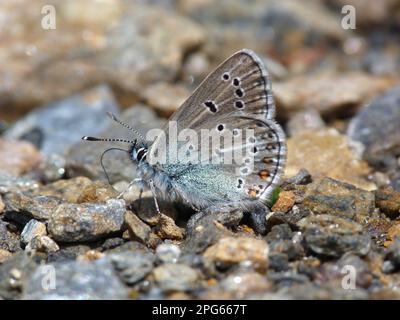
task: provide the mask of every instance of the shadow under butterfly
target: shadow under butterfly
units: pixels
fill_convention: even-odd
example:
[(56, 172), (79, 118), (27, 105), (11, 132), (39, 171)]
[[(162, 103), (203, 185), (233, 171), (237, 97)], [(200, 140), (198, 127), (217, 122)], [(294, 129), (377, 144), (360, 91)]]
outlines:
[[(269, 76), (259, 57), (252, 50), (242, 49), (220, 64), (198, 87), (193, 93), (171, 117), (163, 129), (164, 137), (158, 136), (150, 143), (136, 130), (110, 114), (111, 119), (133, 132), (137, 137), (133, 140), (108, 138), (82, 137), (87, 141), (98, 141), (121, 142), (130, 144), (130, 149), (111, 148), (102, 153), (101, 164), (105, 152), (116, 149), (125, 151), (137, 165), (137, 177), (129, 184), (128, 189), (136, 183), (142, 191), (146, 188), (151, 190), (157, 212), (160, 213), (157, 197), (170, 201), (182, 201), (197, 211), (210, 212), (238, 209), (248, 212), (267, 210), (271, 194), (282, 178), (286, 157), (286, 141), (284, 132), (275, 119), (275, 106)], [(178, 132), (189, 128), (200, 135), (201, 130), (208, 130), (217, 134), (242, 132), (250, 128), (254, 134), (250, 139), (244, 134), (240, 136), (239, 151), (252, 150), (252, 168), (247, 168), (245, 156), (239, 162), (225, 163), (220, 159), (227, 150), (210, 152), (207, 158), (199, 161), (189, 161), (180, 157), (170, 157), (168, 153), (171, 142), (168, 135), (168, 125), (171, 121), (176, 123)], [(203, 145), (190, 149), (185, 141), (177, 141), (177, 154), (192, 159), (198, 159), (196, 154)], [(167, 155), (164, 162), (154, 161), (160, 153)]]

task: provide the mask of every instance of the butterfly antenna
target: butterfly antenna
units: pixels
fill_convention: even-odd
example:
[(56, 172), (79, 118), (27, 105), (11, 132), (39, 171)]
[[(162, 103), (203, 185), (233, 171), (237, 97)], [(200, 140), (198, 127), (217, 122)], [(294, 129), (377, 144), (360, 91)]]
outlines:
[(144, 135), (141, 134), (135, 129), (118, 119), (113, 113), (109, 112), (107, 112), (107, 114), (111, 119), (127, 129), (131, 131), (137, 135), (143, 141), (147, 140), (142, 136)]
[(115, 138), (100, 138), (88, 136), (84, 136), (83, 138), (82, 136), (82, 140), (89, 141), (93, 141), (110, 142), (118, 142), (134, 144), (135, 145), (137, 141), (136, 139), (134, 140), (130, 140)]
[(109, 148), (104, 151), (101, 155), (100, 159), (100, 163), (107, 180), (110, 185), (111, 185), (111, 182), (108, 174), (106, 170), (103, 162), (103, 158), (106, 153), (110, 151), (116, 150), (121, 151), (128, 153), (130, 152), (124, 149), (113, 147), (114, 148)]

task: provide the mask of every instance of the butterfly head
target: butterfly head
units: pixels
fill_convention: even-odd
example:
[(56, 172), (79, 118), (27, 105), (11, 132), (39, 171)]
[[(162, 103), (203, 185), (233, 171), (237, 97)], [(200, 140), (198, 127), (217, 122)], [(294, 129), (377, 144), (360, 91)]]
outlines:
[(147, 146), (142, 143), (137, 143), (137, 142), (131, 146), (129, 153), (133, 161), (140, 163), (141, 161), (145, 161), (146, 159), (147, 154), (148, 150)]

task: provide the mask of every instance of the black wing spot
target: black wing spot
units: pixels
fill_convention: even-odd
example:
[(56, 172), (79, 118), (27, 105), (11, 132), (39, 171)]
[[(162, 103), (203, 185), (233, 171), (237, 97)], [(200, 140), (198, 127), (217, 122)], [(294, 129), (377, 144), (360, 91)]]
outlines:
[(239, 109), (240, 109), (244, 108), (244, 104), (243, 101), (240, 100), (235, 102), (235, 107)]
[(243, 180), (242, 179), (238, 179), (238, 183), (237, 188), (240, 189), (243, 185)]
[(244, 91), (240, 88), (239, 88), (235, 90), (235, 94), (239, 97), (243, 97), (244, 93)]
[(229, 73), (225, 72), (222, 76), (222, 79), (226, 81), (230, 79), (230, 77)]
[(218, 132), (219, 131), (223, 131), (224, 127), (224, 125), (223, 124), (219, 124), (217, 127)]
[(210, 101), (206, 101), (205, 103), (204, 101), (204, 105), (213, 113), (216, 113), (218, 111), (216, 106), (214, 102)]
[(239, 78), (234, 78), (232, 83), (233, 85), (233, 86), (237, 87), (240, 85), (240, 81)]

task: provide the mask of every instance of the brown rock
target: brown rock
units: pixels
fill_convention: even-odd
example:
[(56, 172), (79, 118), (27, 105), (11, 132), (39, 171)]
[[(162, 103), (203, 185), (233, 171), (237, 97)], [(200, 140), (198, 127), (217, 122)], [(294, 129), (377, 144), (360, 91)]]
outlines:
[(87, 186), (82, 190), (81, 194), (77, 200), (77, 203), (96, 202), (101, 203), (105, 203), (107, 200), (117, 198), (119, 194), (114, 188), (107, 183), (100, 181), (96, 181), (91, 184)]
[(60, 180), (37, 189), (34, 193), (38, 195), (54, 196), (71, 203), (81, 203), (92, 202), (103, 203), (110, 199), (117, 198), (119, 193), (111, 186), (107, 182), (98, 181), (92, 182), (89, 178), (80, 176), (80, 177), (73, 178), (65, 180)]
[(389, 217), (393, 219), (399, 216), (400, 214), (400, 192), (396, 191), (392, 188), (391, 187), (387, 187), (385, 188), (379, 189), (375, 191), (376, 205), (379, 209)]
[(80, 204), (64, 203), (58, 206), (50, 216), (48, 223), (48, 231), (51, 237), (57, 241), (64, 242), (81, 242), (98, 240), (114, 233), (122, 231), (124, 223), (124, 215), (126, 211), (124, 200), (109, 199), (105, 204), (95, 203), (86, 203)]
[(87, 187), (93, 183), (89, 178), (83, 177), (77, 177), (70, 179), (64, 180), (60, 180), (42, 187), (34, 191), (34, 194), (39, 195), (46, 196), (50, 196), (59, 198), (71, 203), (77, 203), (78, 199), (82, 196), (82, 191)]
[(129, 234), (130, 238), (133, 240), (138, 241), (142, 243), (147, 244), (150, 238), (151, 228), (136, 216), (133, 212), (129, 211), (128, 210), (125, 214), (125, 223), (127, 227)]
[(0, 171), (17, 176), (25, 173), (31, 170), (38, 168), (41, 163), (43, 159), (41, 155), (37, 150), (31, 143), (23, 141), (18, 141), (6, 140), (0, 139)]
[(261, 269), (266, 269), (268, 266), (268, 255), (269, 251), (268, 244), (264, 241), (259, 239), (244, 237), (223, 237), (216, 243), (208, 248), (204, 253), (204, 257), (212, 261), (230, 265), (239, 263), (248, 260), (252, 262)]
[(40, 252), (50, 253), (59, 251), (59, 247), (56, 242), (49, 237), (47, 236), (35, 236), (27, 246), (26, 249), (27, 251), (36, 250)]
[(394, 80), (386, 78), (372, 77), (367, 74), (358, 72), (350, 72), (346, 73), (328, 73), (305, 75), (295, 77), (285, 82), (279, 83), (274, 83), (274, 94), (282, 115), (291, 114), (297, 111), (310, 108), (319, 111), (322, 115), (329, 116), (333, 114), (344, 112), (348, 112), (355, 108), (364, 104), (393, 85)]
[(370, 192), (357, 188), (355, 186), (328, 178), (322, 178), (324, 179), (317, 180), (308, 186), (303, 202), (301, 203), (301, 207), (306, 209), (315, 214), (328, 214), (356, 220), (360, 223), (363, 223), (364, 219), (368, 217), (373, 213), (374, 207), (374, 194)]
[(273, 206), (271, 209), (275, 212), (280, 212), (285, 213), (289, 211), (293, 206), (295, 203), (295, 194), (291, 191), (282, 191), (279, 193), (279, 197), (277, 201)]
[(4, 262), (6, 260), (12, 256), (12, 253), (6, 250), (0, 249), (0, 264)]
[(163, 214), (161, 214), (159, 222), (156, 228), (156, 233), (161, 239), (182, 240), (184, 237), (184, 230), (176, 225), (174, 220), (168, 216)]
[(370, 171), (368, 164), (352, 149), (349, 141), (346, 136), (339, 134), (335, 129), (326, 129), (313, 132), (303, 132), (288, 139), (287, 144), (288, 153), (287, 160), (287, 164), (285, 173), (286, 177), (290, 177), (295, 176), (300, 169), (304, 168), (308, 170), (314, 178), (327, 176), (342, 181), (349, 183), (366, 190), (371, 190), (376, 189), (375, 184), (363, 178), (368, 175)]
[(387, 230), (387, 237), (385, 243), (384, 241), (384, 246), (387, 247), (388, 247), (392, 244), (393, 240), (397, 237), (400, 237), (400, 222), (398, 222), (393, 225)]
[(166, 83), (167, 82), (161, 82), (147, 87), (143, 94), (145, 101), (150, 106), (154, 108), (161, 116), (168, 117), (172, 115), (190, 94), (190, 92), (185, 88), (179, 85)]
[(101, 258), (105, 256), (105, 254), (99, 251), (95, 250), (89, 250), (84, 254), (77, 257), (77, 260), (82, 261), (93, 261)]
[(5, 207), (4, 201), (3, 203), (2, 198), (0, 194), (0, 213), (1, 215), (4, 211)]

